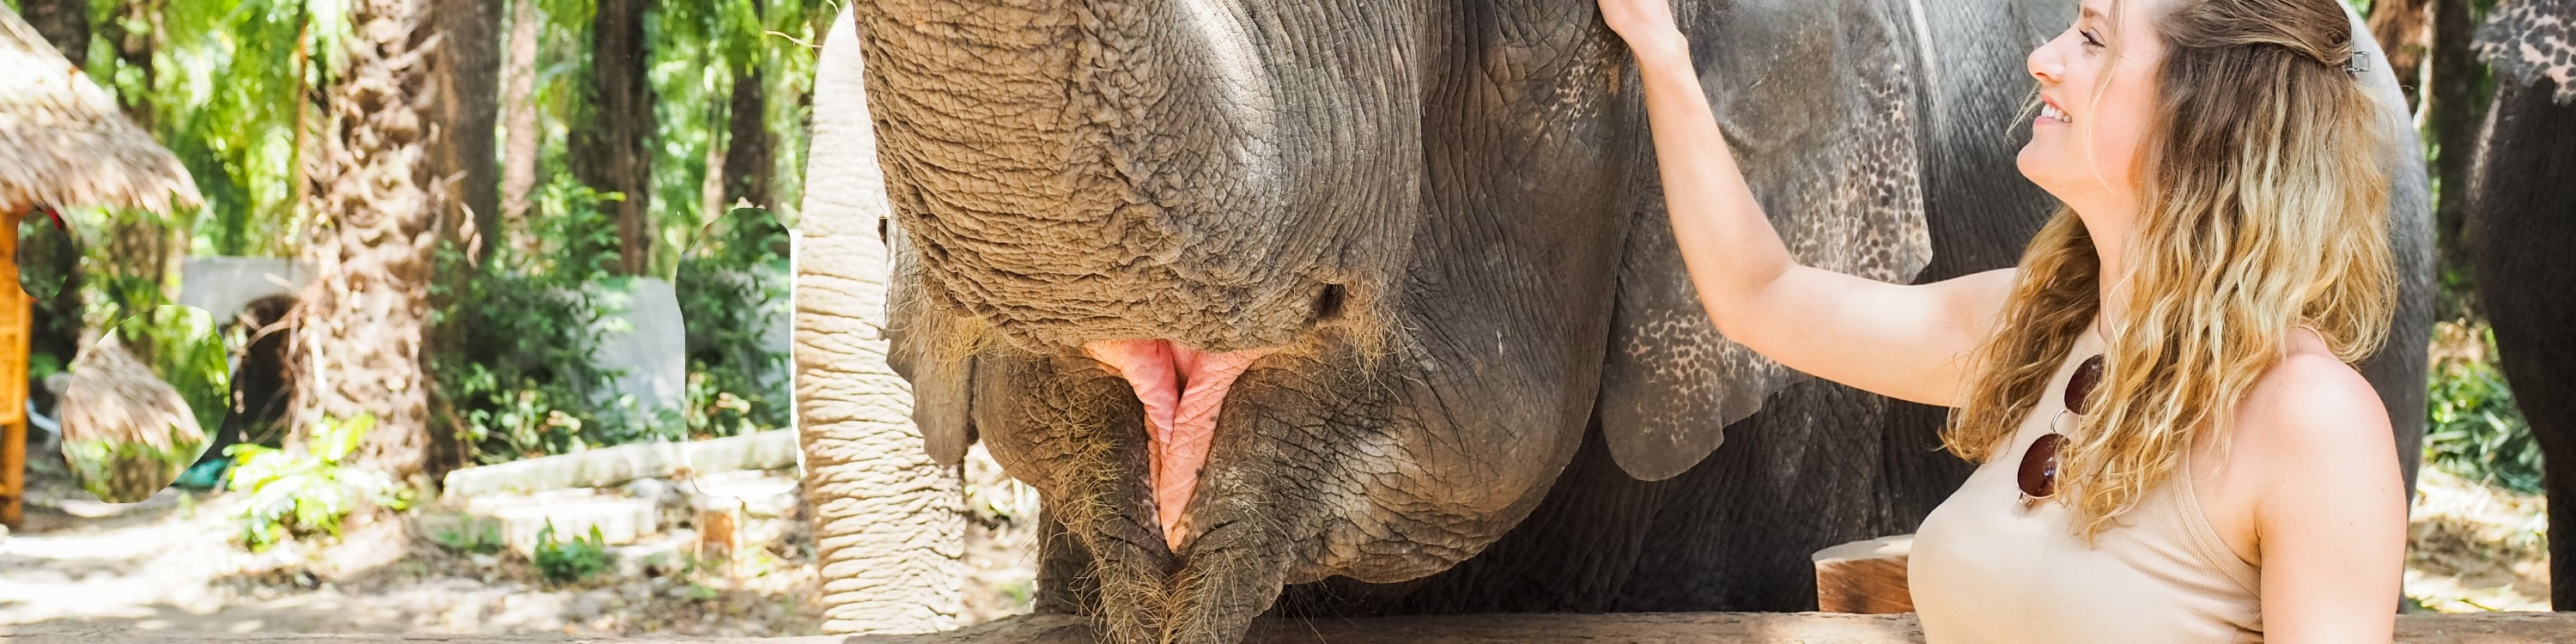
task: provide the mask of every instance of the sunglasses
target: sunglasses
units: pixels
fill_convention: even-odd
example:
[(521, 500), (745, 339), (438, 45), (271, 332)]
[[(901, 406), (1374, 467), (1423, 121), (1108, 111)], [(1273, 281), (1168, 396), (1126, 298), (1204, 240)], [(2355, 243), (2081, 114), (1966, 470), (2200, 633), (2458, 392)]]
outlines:
[(2104, 356), (2096, 355), (2083, 361), (2071, 375), (2064, 394), (2064, 408), (2051, 421), (2051, 432), (2037, 439), (2027, 448), (2019, 466), (2018, 481), (2021, 502), (2027, 508), (2054, 496), (2059, 465), (2057, 454), (2069, 438), (2058, 428), (2058, 421), (2069, 415), (2080, 416), (2087, 412), (2088, 394), (2099, 383), (2104, 371)]

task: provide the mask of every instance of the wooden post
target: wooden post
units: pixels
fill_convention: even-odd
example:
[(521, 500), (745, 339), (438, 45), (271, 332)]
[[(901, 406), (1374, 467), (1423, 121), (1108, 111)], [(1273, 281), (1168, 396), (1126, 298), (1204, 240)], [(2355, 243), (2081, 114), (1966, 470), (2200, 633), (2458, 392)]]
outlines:
[(1907, 580), (1907, 566), (1913, 534), (1843, 544), (1819, 551), (1812, 556), (1817, 576), (1819, 611), (1831, 613), (1889, 614), (1913, 612)]
[(32, 298), (20, 288), (17, 261), (17, 233), (24, 208), (11, 207), (0, 215), (0, 224), (5, 224), (6, 230), (0, 232), (0, 261), (0, 301), (0, 524), (14, 529), (22, 526), (25, 489), (24, 474), (28, 448), (26, 409), (29, 341), (31, 333)]

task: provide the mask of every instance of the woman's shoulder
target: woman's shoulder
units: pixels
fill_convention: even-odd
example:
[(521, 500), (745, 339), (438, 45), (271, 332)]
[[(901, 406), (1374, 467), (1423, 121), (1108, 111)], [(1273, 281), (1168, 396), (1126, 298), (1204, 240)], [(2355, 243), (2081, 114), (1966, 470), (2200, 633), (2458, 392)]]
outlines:
[(2288, 354), (2259, 377), (2240, 404), (2235, 430), (2231, 432), (2231, 443), (2277, 446), (2289, 453), (2310, 453), (2326, 444), (2361, 443), (2373, 438), (2380, 449), (2393, 449), (2393, 428), (2383, 403), (2370, 382), (2357, 369), (2336, 357), (2328, 344), (2313, 330), (2299, 328), (2292, 333)]
[(2260, 376), (2240, 404), (2226, 433), (2225, 471), (2216, 478), (2224, 483), (2202, 494), (2218, 494), (2210, 514), (2223, 520), (2229, 545), (2249, 561), (2262, 565), (2281, 549), (2322, 539), (2351, 538), (2313, 529), (2322, 526), (2342, 526), (2337, 530), (2403, 530), (2406, 502), (2401, 464), (2390, 417), (2376, 391), (2358, 370), (2338, 359), (2314, 333), (2303, 329), (2295, 333), (2289, 353)]

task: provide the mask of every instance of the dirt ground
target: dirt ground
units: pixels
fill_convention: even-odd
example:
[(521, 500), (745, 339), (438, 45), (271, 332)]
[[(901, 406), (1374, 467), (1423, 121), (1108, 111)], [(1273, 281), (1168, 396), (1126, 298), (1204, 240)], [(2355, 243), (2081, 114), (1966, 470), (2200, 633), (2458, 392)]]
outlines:
[[(0, 539), (0, 625), (103, 626), (183, 633), (385, 633), (758, 636), (814, 634), (818, 626), (810, 539), (793, 533), (737, 579), (700, 571), (634, 566), (566, 587), (545, 584), (526, 559), (512, 555), (471, 555), (445, 550), (389, 522), (354, 526), (341, 544), (321, 551), (290, 546), (252, 555), (230, 541), (236, 496), (199, 496), (167, 491), (143, 503), (116, 506), (90, 500), (63, 478), (58, 466), (38, 463), (26, 529)], [(2407, 592), (2422, 611), (2547, 610), (2543, 500), (2477, 486), (2428, 468), (2415, 505)], [(1035, 496), (984, 461), (969, 469), (970, 501), (978, 523), (970, 530), (968, 624), (1025, 612), (1034, 574), (1033, 536)]]

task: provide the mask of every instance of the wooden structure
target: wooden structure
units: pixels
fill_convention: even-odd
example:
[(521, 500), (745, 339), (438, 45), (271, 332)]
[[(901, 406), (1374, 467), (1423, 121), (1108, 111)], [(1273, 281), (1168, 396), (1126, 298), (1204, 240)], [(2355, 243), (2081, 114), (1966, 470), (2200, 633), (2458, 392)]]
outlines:
[(1812, 557), (1816, 573), (1819, 611), (1829, 613), (1888, 614), (1912, 612), (1907, 568), (1913, 534), (1843, 544), (1816, 552)]
[[(1923, 641), (1912, 615), (1864, 615), (1801, 613), (1665, 613), (1581, 615), (1557, 614), (1267, 620), (1255, 624), (1245, 644), (1595, 644), (1607, 642), (1677, 644), (1712, 642), (1759, 644), (1903, 644)], [(181, 640), (214, 644), (365, 644), (385, 643), (510, 644), (602, 644), (623, 642), (672, 644), (1093, 644), (1082, 618), (1060, 615), (1027, 615), (946, 632), (914, 635), (824, 636), (765, 638), (722, 637), (414, 634), (190, 633), (138, 630), (127, 624), (87, 624), (52, 626), (0, 626), (0, 638), (15, 644), (135, 644)], [(2576, 613), (2482, 613), (2398, 615), (2394, 641), (2403, 644), (2532, 644), (2569, 642), (2576, 633)]]
[(103, 206), (167, 212), (197, 207), (203, 201), (187, 171), (175, 157), (122, 115), (112, 97), (82, 74), (15, 13), (0, 6), (0, 223), (7, 226), (0, 234), (0, 270), (8, 279), (0, 285), (0, 525), (17, 526), (22, 519), (27, 439), (26, 415), (27, 373), (32, 299), (17, 288), (16, 233), (21, 219), (40, 208)]

